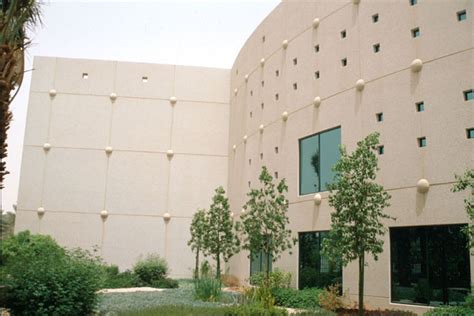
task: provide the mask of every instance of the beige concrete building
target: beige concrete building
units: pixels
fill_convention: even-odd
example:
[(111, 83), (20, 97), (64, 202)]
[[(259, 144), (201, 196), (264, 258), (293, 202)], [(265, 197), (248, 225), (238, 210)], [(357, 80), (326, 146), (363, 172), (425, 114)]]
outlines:
[(198, 207), (208, 207), (214, 188), (227, 181), (227, 154), (229, 107), (228, 102), (229, 70), (116, 62), (36, 57), (31, 88), (19, 194), (16, 231), (28, 229), (34, 232), (51, 234), (64, 245), (85, 247), (98, 246), (105, 260), (118, 264), (122, 268), (130, 268), (140, 255), (156, 252), (167, 258), (173, 277), (189, 277), (194, 257), (188, 248), (189, 230), (192, 215)]
[[(292, 272), (295, 287), (322, 286), (339, 281), (352, 299), (357, 295), (357, 268), (354, 263), (342, 269), (329, 263), (320, 253), (320, 244), (331, 224), (326, 184), (332, 180), (331, 166), (338, 158), (338, 145), (343, 144), (351, 151), (359, 140), (375, 130), (381, 134), (378, 181), (393, 196), (387, 212), (398, 220), (387, 222), (384, 251), (377, 262), (369, 260), (367, 268), (366, 299), (369, 306), (425, 311), (426, 305), (455, 304), (463, 299), (473, 281), (474, 259), (469, 253), (460, 229), (469, 222), (463, 206), (464, 193), (451, 193), (454, 175), (474, 166), (474, 65), (473, 2), (467, 0), (445, 1), (402, 0), (398, 1), (283, 1), (257, 28), (241, 50), (230, 71), (165, 65), (149, 65), (115, 62), (36, 58), (31, 92), (18, 205), (17, 230), (26, 229), (51, 234), (64, 244), (87, 247), (98, 244), (106, 260), (128, 268), (141, 253), (156, 252), (163, 254), (169, 262), (175, 277), (189, 276), (194, 261), (186, 244), (190, 219), (196, 208), (208, 206), (215, 187), (226, 183), (233, 212), (238, 216), (250, 187), (257, 185), (261, 166), (266, 165), (276, 178), (287, 178), (291, 229), (300, 240), (292, 255), (286, 254), (272, 266)], [(231, 260), (228, 269), (243, 280), (262, 267), (258, 257), (251, 263), (243, 251)]]

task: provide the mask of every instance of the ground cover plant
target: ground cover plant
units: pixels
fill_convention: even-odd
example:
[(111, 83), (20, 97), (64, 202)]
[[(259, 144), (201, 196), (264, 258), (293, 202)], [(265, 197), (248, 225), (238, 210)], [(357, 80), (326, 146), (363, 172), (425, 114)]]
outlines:
[(176, 306), (203, 307), (214, 307), (226, 304), (237, 304), (240, 300), (236, 293), (223, 292), (220, 301), (216, 302), (208, 302), (195, 299), (194, 284), (194, 280), (179, 280), (179, 288), (170, 289), (166, 289), (160, 292), (145, 292), (100, 294), (98, 309), (101, 315), (117, 312), (139, 311), (145, 309), (153, 309), (158, 307), (171, 305)]
[[(179, 306), (173, 306), (167, 305), (154, 308), (135, 311), (128, 311), (116, 313), (120, 316), (156, 316), (160, 315), (175, 316), (284, 316), (289, 315), (287, 309), (277, 308), (266, 309), (257, 305), (245, 305), (205, 307)], [(290, 315), (304, 316), (336, 316), (334, 313), (317, 309), (319, 310), (301, 311), (296, 311)]]

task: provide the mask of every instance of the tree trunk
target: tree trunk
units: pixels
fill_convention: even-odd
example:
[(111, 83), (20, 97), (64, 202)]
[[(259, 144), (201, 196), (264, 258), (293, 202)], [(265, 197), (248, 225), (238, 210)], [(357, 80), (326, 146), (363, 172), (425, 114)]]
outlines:
[(4, 177), (9, 173), (6, 169), (7, 145), (7, 133), (10, 126), (10, 122), (12, 118), (12, 114), (9, 108), (11, 97), (10, 95), (14, 88), (16, 80), (15, 75), (15, 68), (17, 63), (13, 51), (6, 45), (0, 45), (0, 189), (4, 188)]
[(270, 288), (270, 274), (269, 276), (270, 270), (270, 254), (271, 253), (267, 252), (263, 254), (266, 256), (266, 269), (265, 273), (266, 273), (265, 277), (266, 281), (266, 287), (269, 288)]
[(365, 258), (365, 253), (363, 252), (359, 257), (359, 301), (358, 314), (359, 316), (363, 316), (364, 314), (364, 278)]
[(220, 281), (221, 272), (220, 269), (220, 255), (217, 255), (216, 258), (217, 263), (216, 270), (216, 279)]
[(195, 265), (194, 278), (197, 279), (199, 278), (199, 255), (200, 251), (199, 247), (197, 247), (196, 252)]

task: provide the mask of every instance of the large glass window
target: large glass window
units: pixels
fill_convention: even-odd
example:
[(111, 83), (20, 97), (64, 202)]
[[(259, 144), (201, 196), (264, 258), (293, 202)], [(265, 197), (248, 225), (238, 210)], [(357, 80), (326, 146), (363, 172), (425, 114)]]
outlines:
[(305, 232), (299, 233), (299, 288), (301, 289), (311, 287), (325, 287), (332, 284), (342, 284), (342, 270), (340, 264), (331, 263), (321, 252), (322, 248), (322, 242), (327, 235), (328, 232), (320, 231), (322, 232)]
[(299, 140), (300, 159), (299, 164), (300, 188), (300, 195), (303, 195), (327, 190), (327, 184), (333, 180), (334, 176), (332, 169), (333, 165), (337, 162), (340, 157), (339, 147), (341, 143), (341, 128), (336, 128), (313, 135)]
[[(250, 275), (252, 275), (256, 273), (263, 272), (265, 271), (266, 265), (268, 258), (268, 256), (262, 251), (260, 252), (251, 254)], [(271, 253), (269, 258), (270, 264), (270, 271), (272, 271), (272, 258)]]
[(391, 298), (392, 302), (411, 304), (419, 304), (435, 306), (443, 304), (455, 305), (464, 301), (465, 296), (469, 294), (470, 288), (470, 261), (467, 237), (461, 230), (467, 225), (443, 225), (441, 226), (426, 226), (390, 228), (391, 256)]

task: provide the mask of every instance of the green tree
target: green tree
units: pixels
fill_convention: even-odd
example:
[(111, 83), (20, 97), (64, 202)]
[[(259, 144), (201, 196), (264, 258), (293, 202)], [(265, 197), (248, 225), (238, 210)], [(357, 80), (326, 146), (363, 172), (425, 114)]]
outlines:
[(256, 189), (252, 188), (247, 195), (249, 198), (243, 208), (247, 211), (241, 215), (241, 229), (243, 233), (243, 248), (250, 251), (251, 255), (254, 253), (262, 253), (266, 255), (265, 266), (265, 278), (264, 285), (269, 288), (270, 265), (271, 261), (276, 261), (284, 251), (291, 249), (298, 239), (291, 238), (292, 232), (287, 227), (289, 220), (287, 215), (288, 207), (288, 201), (284, 194), (289, 191), (284, 178), (276, 186), (273, 182), (273, 179), (264, 165), (259, 178), (260, 184), (260, 188)]
[[(4, 177), (8, 174), (5, 160), (7, 156), (7, 134), (12, 118), (12, 114), (9, 107), (20, 87), (22, 83), (24, 71), (24, 57), (25, 51), (31, 42), (28, 38), (27, 33), (27, 28), (31, 29), (36, 25), (41, 23), (40, 2), (35, 0), (2, 0), (0, 3), (0, 189), (3, 188)], [(15, 88), (17, 92), (13, 94)]]
[(206, 219), (206, 214), (204, 209), (199, 209), (193, 216), (192, 222), (190, 228), (191, 238), (188, 243), (192, 250), (196, 252), (195, 263), (194, 277), (196, 280), (199, 276), (199, 256), (203, 247), (205, 235), (208, 229)]
[(470, 248), (474, 248), (474, 225), (472, 224), (474, 221), (474, 169), (467, 169), (463, 176), (455, 175), (456, 182), (451, 190), (454, 192), (458, 192), (471, 189), (471, 194), (464, 199), (465, 209), (468, 215), (471, 222), (468, 226), (466, 232), (469, 238), (469, 242)]
[(228, 200), (225, 196), (225, 191), (222, 187), (218, 187), (215, 191), (209, 211), (205, 213), (205, 228), (206, 228), (202, 247), (204, 254), (209, 255), (216, 260), (216, 279), (220, 280), (221, 268), (221, 256), (225, 263), (239, 250), (240, 242), (235, 232), (233, 220), (229, 208), (229, 204)]
[(331, 229), (327, 237), (323, 242), (323, 253), (333, 261), (340, 260), (345, 267), (349, 262), (358, 259), (359, 271), (359, 315), (363, 315), (364, 275), (365, 255), (370, 253), (376, 261), (383, 250), (383, 236), (387, 230), (382, 223), (381, 219), (395, 219), (383, 212), (384, 208), (390, 206), (389, 202), (390, 196), (381, 185), (374, 182), (378, 168), (378, 160), (376, 154), (376, 150), (379, 143), (379, 133), (373, 133), (357, 143), (357, 147), (352, 154), (348, 154), (344, 146), (340, 146), (341, 158), (333, 167), (336, 175), (333, 183), (328, 185), (330, 192), (328, 204), (336, 210), (331, 215)]

